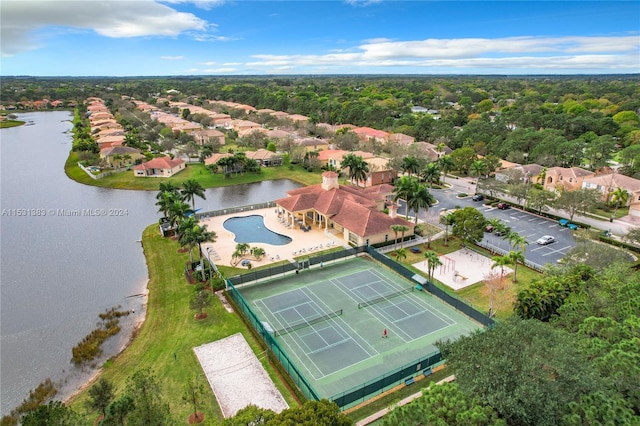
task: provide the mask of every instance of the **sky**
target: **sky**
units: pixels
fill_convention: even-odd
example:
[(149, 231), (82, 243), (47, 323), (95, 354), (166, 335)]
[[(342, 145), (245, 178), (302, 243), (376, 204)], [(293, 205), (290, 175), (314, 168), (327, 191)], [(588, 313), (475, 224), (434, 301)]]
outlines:
[(640, 72), (640, 1), (450, 1), (338, 0), (314, 1), (258, 0), (0, 0), (0, 75), (67, 76), (284, 75), (361, 74), (509, 74), (627, 74)]

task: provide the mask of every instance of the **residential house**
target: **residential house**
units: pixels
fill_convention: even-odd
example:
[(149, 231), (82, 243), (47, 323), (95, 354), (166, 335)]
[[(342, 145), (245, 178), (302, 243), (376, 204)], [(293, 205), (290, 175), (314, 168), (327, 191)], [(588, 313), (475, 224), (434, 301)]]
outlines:
[(544, 167), (537, 164), (519, 165), (513, 163), (509, 163), (510, 167), (505, 168), (504, 165), (505, 161), (501, 160), (503, 163), (503, 167), (495, 173), (495, 180), (505, 183), (515, 182), (528, 183), (537, 183), (539, 177), (544, 168)]
[(232, 128), (239, 133), (249, 131), (255, 129), (260, 129), (262, 126), (259, 124), (251, 121), (245, 120), (232, 120), (230, 124), (231, 124)]
[(451, 153), (452, 149), (445, 145), (437, 146), (427, 142), (422, 141), (416, 142), (413, 145), (417, 151), (422, 152), (424, 156), (432, 161), (435, 161), (442, 157)]
[(620, 188), (627, 191), (628, 195), (628, 200), (626, 205), (629, 206), (629, 215), (636, 217), (640, 217), (640, 180), (623, 175), (618, 172), (605, 174), (585, 178), (582, 183), (582, 188), (589, 189), (595, 189), (601, 192), (604, 200), (610, 199), (610, 194)]
[(406, 225), (409, 229), (405, 235), (409, 236), (413, 235), (414, 227), (412, 223), (395, 215), (395, 209), (391, 209), (392, 214), (388, 215), (381, 211), (384, 207), (389, 194), (381, 194), (381, 188), (392, 192), (392, 187), (386, 186), (373, 190), (359, 188), (352, 186), (339, 185), (337, 173), (329, 171), (322, 174), (322, 183), (292, 190), (287, 192), (287, 197), (275, 200), (277, 212), (287, 224), (305, 229), (309, 226), (314, 226), (341, 237), (350, 244), (357, 246), (368, 244), (373, 244), (392, 240), (394, 235), (391, 229), (391, 225)]
[(310, 119), (306, 116), (298, 114), (292, 114), (287, 117), (286, 118), (296, 124), (298, 124), (307, 123)]
[(255, 151), (245, 151), (244, 154), (248, 159), (252, 159), (258, 162), (262, 166), (268, 167), (271, 166), (277, 166), (282, 165), (282, 156), (278, 154), (268, 150), (262, 148)]
[(388, 158), (376, 156), (365, 160), (369, 167), (369, 171), (366, 180), (357, 182), (357, 186), (369, 187), (384, 184), (392, 184), (397, 177), (397, 171), (393, 170), (389, 165), (389, 160)]
[(379, 130), (367, 127), (359, 127), (351, 130), (357, 134), (359, 139), (363, 142), (368, 142), (372, 140), (379, 143), (384, 144), (388, 143), (389, 133)]
[(327, 150), (330, 144), (325, 140), (317, 138), (303, 138), (305, 139), (296, 140), (295, 143), (300, 146), (304, 147), (307, 152), (316, 151), (320, 151)]
[(115, 135), (113, 136), (107, 136), (101, 137), (96, 139), (96, 142), (101, 150), (105, 148), (108, 148), (121, 145), (124, 143), (125, 135)]
[(208, 166), (211, 165), (215, 165), (220, 159), (225, 158), (231, 157), (234, 155), (230, 153), (214, 153), (209, 157), (205, 159), (204, 164)]
[(149, 161), (133, 167), (135, 177), (170, 177), (178, 173), (186, 168), (185, 161), (181, 159), (172, 159), (168, 156), (155, 158)]
[(388, 142), (400, 145), (407, 146), (412, 144), (415, 142), (415, 138), (411, 136), (405, 134), (399, 133), (391, 133), (388, 138)]
[(348, 154), (353, 154), (361, 157), (366, 160), (375, 156), (373, 153), (362, 151), (347, 151), (343, 150), (327, 149), (319, 152), (318, 158), (323, 166), (329, 166), (333, 167), (338, 171), (341, 167), (341, 163), (344, 156)]
[(547, 170), (545, 174), (545, 179), (543, 185), (544, 189), (551, 191), (566, 190), (572, 191), (582, 188), (582, 184), (585, 178), (593, 177), (596, 173), (577, 167), (566, 168), (560, 167), (552, 167)]
[(109, 166), (115, 168), (127, 166), (134, 164), (137, 159), (145, 158), (139, 149), (120, 145), (102, 149), (100, 152), (100, 158), (104, 160)]
[(193, 132), (192, 135), (195, 141), (199, 145), (204, 145), (208, 144), (213, 143), (220, 145), (225, 145), (225, 134), (215, 129), (200, 129)]

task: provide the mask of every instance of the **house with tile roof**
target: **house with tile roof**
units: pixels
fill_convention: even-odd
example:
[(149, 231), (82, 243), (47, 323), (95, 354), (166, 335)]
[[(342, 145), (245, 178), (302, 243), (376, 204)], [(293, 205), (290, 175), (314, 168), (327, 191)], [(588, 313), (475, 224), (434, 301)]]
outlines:
[(214, 153), (209, 157), (205, 159), (204, 164), (208, 166), (213, 165), (215, 165), (220, 159), (225, 158), (231, 157), (234, 155), (230, 153)]
[(268, 167), (271, 166), (277, 166), (282, 165), (282, 156), (274, 152), (262, 148), (255, 151), (244, 151), (246, 158), (255, 160), (262, 166)]
[(316, 151), (322, 151), (328, 149), (329, 145), (328, 141), (318, 138), (305, 138), (296, 140), (295, 139), (295, 143), (299, 146), (304, 147), (307, 152)]
[(363, 142), (368, 142), (371, 140), (384, 144), (388, 143), (388, 139), (390, 134), (387, 132), (367, 127), (358, 127), (350, 130), (357, 134), (359, 139)]
[(415, 142), (415, 138), (411, 136), (401, 133), (391, 133), (388, 138), (388, 142), (400, 145), (407, 146), (412, 144)]
[(595, 189), (599, 191), (603, 194), (603, 200), (610, 199), (610, 194), (620, 188), (627, 191), (628, 196), (627, 206), (629, 206), (629, 215), (636, 217), (640, 217), (640, 180), (623, 175), (619, 173), (615, 172), (585, 178), (582, 183), (582, 188), (589, 189)]
[(172, 159), (168, 156), (155, 158), (149, 161), (133, 167), (134, 175), (136, 177), (171, 177), (178, 173), (186, 168), (185, 161), (181, 159)]
[(338, 173), (328, 171), (322, 174), (322, 183), (292, 190), (287, 192), (287, 197), (275, 200), (277, 213), (283, 217), (284, 222), (290, 226), (304, 229), (308, 226), (316, 227), (335, 234), (354, 246), (384, 242), (395, 238), (390, 226), (395, 225), (406, 225), (409, 229), (404, 236), (411, 236), (414, 232), (414, 225), (410, 222), (395, 215), (395, 209), (390, 209), (391, 214), (385, 214), (382, 210), (392, 193), (393, 187), (389, 185), (380, 185), (376, 188), (358, 188), (354, 186), (338, 184)]
[(369, 171), (366, 180), (356, 182), (357, 186), (369, 187), (384, 184), (392, 184), (397, 177), (397, 171), (393, 170), (389, 165), (389, 159), (384, 157), (375, 156), (364, 160), (369, 165)]
[(423, 153), (424, 156), (428, 158), (432, 161), (435, 161), (445, 155), (449, 155), (453, 150), (449, 147), (445, 145), (437, 146), (428, 142), (421, 141), (415, 142), (412, 146), (417, 150)]
[(198, 129), (192, 133), (193, 138), (198, 145), (204, 145), (212, 143), (216, 143), (220, 145), (225, 145), (225, 137), (224, 133), (218, 130), (214, 129)]
[(544, 168), (544, 167), (537, 164), (530, 164), (526, 165), (515, 165), (511, 167), (505, 168), (504, 167), (497, 171), (494, 176), (496, 180), (505, 183), (513, 182), (530, 183), (537, 183), (537, 181)]
[(593, 177), (596, 173), (577, 167), (564, 168), (562, 167), (551, 167), (546, 171), (545, 178), (543, 185), (544, 189), (551, 191), (566, 190), (573, 191), (581, 188), (585, 178)]
[(104, 160), (109, 166), (114, 168), (126, 166), (133, 164), (138, 159), (144, 158), (144, 156), (139, 149), (134, 148), (121, 145), (107, 148), (101, 149), (100, 154), (100, 158)]

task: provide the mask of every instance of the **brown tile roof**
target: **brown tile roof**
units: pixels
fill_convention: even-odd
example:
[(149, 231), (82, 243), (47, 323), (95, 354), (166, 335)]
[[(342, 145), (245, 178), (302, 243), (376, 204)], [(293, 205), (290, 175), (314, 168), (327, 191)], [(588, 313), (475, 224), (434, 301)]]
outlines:
[(158, 157), (134, 167), (134, 169), (138, 170), (153, 169), (171, 169), (185, 162), (181, 159), (172, 159), (168, 156), (164, 157)]
[(361, 237), (389, 232), (392, 225), (398, 224), (408, 226), (411, 228), (413, 224), (399, 217), (393, 218), (381, 212), (369, 209), (351, 200), (345, 200), (339, 213), (332, 217), (331, 219)]
[(217, 161), (223, 158), (225, 158), (233, 156), (232, 154), (228, 153), (215, 153), (209, 157), (205, 159), (205, 165), (211, 165), (217, 163)]

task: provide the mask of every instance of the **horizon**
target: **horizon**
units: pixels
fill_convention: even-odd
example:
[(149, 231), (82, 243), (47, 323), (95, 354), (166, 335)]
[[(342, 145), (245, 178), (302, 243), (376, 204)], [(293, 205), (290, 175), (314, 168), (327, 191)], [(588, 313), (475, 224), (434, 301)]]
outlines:
[(0, 4), (2, 63), (0, 75), (4, 77), (191, 77), (378, 76), (511, 76), (634, 75), (640, 71), (640, 1), (410, 1), (376, 0), (283, 1), (181, 0), (91, 0), (67, 1), (3, 0)]

